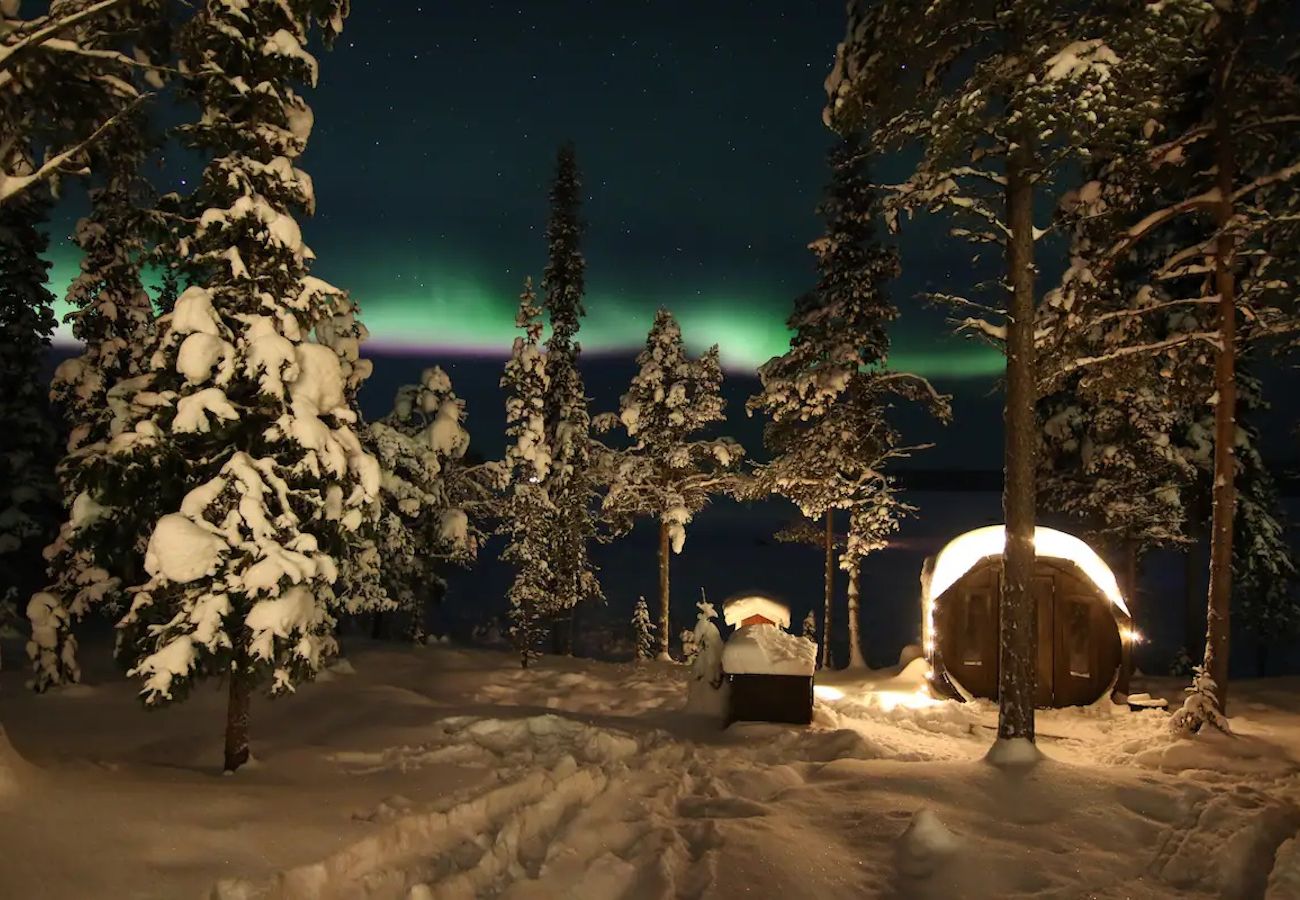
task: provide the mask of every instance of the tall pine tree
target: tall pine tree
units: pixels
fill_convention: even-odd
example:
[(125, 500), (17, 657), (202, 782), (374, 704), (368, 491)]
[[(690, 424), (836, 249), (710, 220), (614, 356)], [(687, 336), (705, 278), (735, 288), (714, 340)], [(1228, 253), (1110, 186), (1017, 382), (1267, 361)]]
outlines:
[[(267, 685), (274, 696), (315, 675), (335, 651), (334, 618), (347, 604), (334, 590), (343, 560), (358, 547), (358, 534), (375, 513), (381, 472), (352, 429), (358, 418), (340, 355), (316, 330), (351, 308), (344, 293), (307, 272), (314, 255), (302, 241), (295, 214), (315, 211), (311, 180), (295, 163), (307, 146), (313, 117), (296, 86), (316, 83), (317, 60), (304, 49), (313, 30), (331, 40), (342, 28), (346, 0), (248, 0), (239, 5), (207, 0), (182, 32), (183, 92), (199, 105), (200, 117), (179, 130), (186, 144), (210, 157), (193, 201), (199, 212), (179, 248), (200, 278), (180, 296), (171, 315), (162, 319), (149, 373), (121, 393), (106, 460), (91, 475), (125, 496), (154, 497), (163, 511), (149, 537), (144, 564), (148, 579), (134, 591), (132, 605), (119, 624), (119, 652), (143, 685), (142, 696), (149, 705), (181, 699), (200, 677), (221, 675), (229, 683), (224, 764), (231, 771), (248, 760), (249, 703), (254, 686)], [(249, 85), (260, 85), (255, 103), (249, 102)]]
[(565, 144), (558, 152), (555, 176), (550, 193), (551, 212), (547, 230), (548, 260), (542, 280), (543, 308), (549, 318), (550, 334), (546, 342), (547, 393), (545, 398), (547, 439), (553, 458), (546, 486), (557, 517), (550, 528), (548, 557), (554, 589), (553, 649), (557, 652), (572, 652), (572, 622), (579, 604), (604, 598), (590, 554), (590, 544), (596, 535), (593, 508), (596, 496), (588, 400), (578, 365), (581, 346), (576, 339), (584, 313), (585, 261), (582, 254), (581, 183), (573, 144)]
[[(825, 234), (810, 245), (818, 264), (818, 286), (798, 299), (788, 325), (794, 333), (788, 351), (761, 367), (762, 392), (749, 400), (749, 409), (763, 411), (769, 418), (764, 437), (773, 459), (755, 471), (758, 488), (786, 496), (811, 520), (832, 516), (835, 509), (848, 511), (848, 532), (838, 565), (847, 573), (850, 666), (864, 666), (858, 633), (860, 568), (864, 557), (884, 545), (906, 508), (898, 502), (886, 464), (907, 452), (887, 416), (897, 398), (921, 401), (945, 419), (949, 408), (924, 379), (888, 370), (888, 326), (899, 315), (885, 288), (898, 271), (897, 255), (879, 242), (875, 230), (881, 207), (869, 175), (866, 148), (855, 134), (834, 146), (829, 157), (831, 178), (819, 211), (825, 222)], [(823, 660), (829, 636), (824, 623)]]
[(697, 359), (691, 359), (685, 350), (680, 329), (670, 311), (660, 309), (637, 361), (638, 370), (628, 391), (621, 397), (619, 414), (599, 417), (597, 425), (605, 430), (620, 422), (632, 446), (611, 456), (609, 489), (601, 509), (618, 527), (626, 528), (636, 516), (652, 516), (658, 521), (659, 611), (659, 658), (669, 659), (670, 621), (670, 554), (682, 552), (686, 527), (696, 513), (706, 506), (711, 496), (733, 488), (735, 480), (732, 471), (744, 455), (741, 446), (730, 438), (704, 439), (699, 434), (725, 418), (725, 404), (721, 393), (722, 375), (718, 347), (712, 347)]
[(1004, 269), (989, 303), (943, 294), (964, 309), (979, 311), (966, 324), (1006, 345), (1004, 516), (1007, 534), (1000, 605), (999, 740), (1033, 740), (1037, 610), (1029, 592), (1035, 561), (1033, 540), (1036, 518), (1037, 384), (1040, 374), (1034, 341), (1037, 304), (1034, 213), (1078, 163), (1118, 137), (1132, 133), (1155, 112), (1168, 60), (1178, 54), (1185, 39), (1185, 9), (1196, 0), (1152, 5), (1135, 0), (1112, 2), (1019, 0), (991, 5), (917, 0), (889, 0), (873, 4), (854, 0), (847, 33), (828, 81), (827, 122), (842, 132), (873, 124), (873, 145), (884, 151), (917, 146), (921, 155), (911, 175), (885, 202), (892, 218), (919, 209), (949, 212), (957, 237), (1004, 251)]

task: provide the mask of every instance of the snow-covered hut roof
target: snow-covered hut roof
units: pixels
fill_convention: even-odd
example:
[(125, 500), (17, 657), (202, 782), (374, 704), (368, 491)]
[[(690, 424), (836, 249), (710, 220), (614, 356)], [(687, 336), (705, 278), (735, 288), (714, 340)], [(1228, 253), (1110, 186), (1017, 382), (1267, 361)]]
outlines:
[[(1004, 554), (1006, 540), (1004, 524), (979, 528), (960, 535), (948, 543), (935, 559), (923, 601), (928, 606), (984, 559)], [(1127, 615), (1129, 611), (1114, 575), (1108, 566), (1094, 550), (1078, 537), (1049, 528), (1040, 526), (1035, 528), (1034, 545), (1036, 556), (1067, 561), (1077, 566), (1114, 606)]]
[(740, 628), (729, 638), (723, 649), (722, 662), (723, 670), (729, 674), (759, 674), (812, 676), (815, 670), (817, 647), (811, 640), (788, 632), (776, 625), (755, 624)]
[(724, 620), (727, 625), (734, 627), (740, 626), (750, 616), (761, 616), (783, 628), (789, 628), (791, 619), (789, 607), (774, 598), (759, 594), (735, 596), (724, 603)]

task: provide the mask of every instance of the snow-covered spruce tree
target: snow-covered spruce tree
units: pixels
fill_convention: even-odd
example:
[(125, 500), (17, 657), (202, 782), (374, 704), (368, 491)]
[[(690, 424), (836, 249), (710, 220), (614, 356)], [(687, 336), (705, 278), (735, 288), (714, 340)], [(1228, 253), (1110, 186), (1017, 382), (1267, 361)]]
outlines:
[[(1174, 376), (1195, 381), (1201, 373), (1213, 370), (1213, 381), (1202, 379), (1199, 399), (1216, 412), (1210, 443), (1213, 458), (1210, 572), (1204, 669), (1215, 685), (1220, 711), (1226, 710), (1236, 502), (1237, 354), (1259, 341), (1295, 328), (1299, 195), (1293, 187), (1300, 171), (1300, 87), (1288, 67), (1286, 3), (1230, 0), (1215, 4), (1177, 54), (1196, 68), (1170, 92), (1163, 109), (1144, 123), (1146, 150), (1116, 160), (1108, 176), (1090, 189), (1083, 215), (1090, 215), (1101, 205), (1122, 205), (1128, 216), (1113, 240), (1073, 259), (1067, 282), (1086, 287), (1111, 281), (1135, 255), (1152, 259), (1136, 291), (1125, 295), (1125, 309), (1102, 308), (1103, 315), (1158, 318), (1157, 341), (1141, 340), (1070, 361), (1075, 366), (1105, 364), (1120, 354), (1161, 353)], [(1060, 320), (1068, 330), (1097, 312), (1088, 295), (1107, 291), (1076, 290), (1066, 294)]]
[(626, 530), (634, 517), (655, 517), (659, 526), (659, 657), (669, 660), (670, 616), (670, 554), (682, 552), (686, 526), (714, 495), (730, 489), (734, 483), (733, 469), (743, 456), (743, 449), (731, 438), (702, 439), (699, 434), (725, 419), (725, 404), (721, 394), (722, 372), (716, 345), (694, 360), (686, 353), (680, 329), (669, 310), (660, 309), (637, 361), (638, 369), (627, 392), (621, 397), (619, 414), (597, 417), (597, 429), (608, 430), (620, 423), (632, 445), (627, 450), (609, 452), (609, 488), (601, 508), (606, 517), (617, 529)]
[(1160, 374), (1157, 361), (1149, 357), (1134, 357), (1109, 366), (1067, 379), (1063, 387), (1039, 402), (1039, 416), (1043, 423), (1038, 461), (1041, 506), (1070, 516), (1091, 545), (1108, 549), (1112, 558), (1120, 559), (1123, 588), (1130, 611), (1138, 616), (1138, 569), (1141, 558), (1149, 551), (1181, 545), (1185, 540), (1186, 507), (1184, 497), (1192, 469), (1178, 451), (1175, 436), (1187, 417), (1187, 406), (1179, 403)]
[(148, 147), (142, 114), (129, 115), (97, 145), (91, 156), (97, 176), (89, 192), (92, 212), (77, 223), (74, 238), (82, 253), (81, 270), (66, 294), (72, 335), (83, 345), (82, 353), (63, 362), (54, 373), (50, 397), (68, 429), (66, 452), (58, 471), (64, 506), (69, 515), (46, 552), (50, 584), (28, 604), (33, 638), (29, 644), (36, 690), (79, 680), (75, 640), (68, 627), (98, 604), (119, 605), (121, 585), (139, 583), (144, 550), (153, 522), (148, 507), (136, 502), (109, 504), (104, 485), (95, 483), (92, 462), (106, 452), (114, 416), (109, 397), (110, 388), (148, 372), (154, 313), (141, 279), (141, 266), (154, 225), (152, 195), (140, 171)]
[[(1287, 523), (1274, 478), (1259, 448), (1259, 433), (1251, 419), (1267, 406), (1260, 381), (1249, 371), (1244, 354), (1238, 357), (1236, 380), (1238, 387), (1234, 454), (1236, 465), (1237, 506), (1234, 518), (1232, 616), (1234, 625), (1248, 628), (1256, 637), (1261, 675), (1265, 667), (1268, 644), (1293, 636), (1300, 623), (1300, 598), (1296, 594), (1300, 579), (1287, 532)], [(1204, 491), (1211, 491), (1214, 472), (1214, 409), (1209, 410), (1180, 436), (1178, 448), (1196, 469)]]
[(0, 0), (0, 122), (5, 122), (4, 148), (0, 155), (0, 205), (22, 197), (27, 191), (45, 189), (62, 175), (87, 171), (90, 149), (138, 105), (144, 96), (140, 78), (147, 78), (150, 88), (159, 86), (158, 70), (150, 60), (161, 51), (171, 10), (170, 0), (52, 0), (38, 16), (24, 17), (21, 0)]
[[(847, 33), (827, 82), (826, 121), (842, 133), (870, 126), (874, 148), (885, 151), (916, 147), (921, 156), (909, 178), (885, 201), (890, 218), (919, 209), (950, 213), (955, 236), (1005, 251), (1005, 275), (994, 285), (992, 302), (942, 295), (963, 308), (979, 311), (966, 324), (1004, 343), (1007, 358), (1004, 516), (1007, 534), (1000, 618), (999, 739), (1033, 739), (1037, 611), (1028, 594), (1034, 561), (1037, 360), (1035, 352), (1035, 241), (1043, 234), (1032, 223), (1036, 205), (1052, 195), (1077, 161), (1134, 132), (1155, 113), (1169, 65), (1185, 42), (1189, 19), (1203, 5), (1197, 0), (1166, 3), (1017, 0), (996, 4), (892, 0), (872, 4), (852, 0)], [(986, 321), (992, 314), (1005, 316), (1005, 325)]]
[(58, 441), (40, 376), (43, 359), (56, 323), (52, 310), (54, 298), (45, 287), (49, 264), (43, 257), (48, 241), (43, 228), (50, 201), (44, 191), (37, 188), (0, 206), (0, 381), (5, 387), (0, 393), (0, 630), (16, 625), (22, 619), (19, 605), (42, 580), (44, 568), (40, 550), (52, 535), (58, 519), (58, 493), (54, 470)]
[(802, 515), (778, 531), (774, 536), (778, 542), (806, 544), (818, 548), (822, 553), (824, 562), (823, 581), (824, 588), (820, 664), (821, 668), (831, 668), (834, 664), (829, 644), (832, 638), (831, 619), (833, 611), (834, 591), (837, 552), (842, 549), (842, 545), (836, 538), (834, 527), (834, 509), (827, 509), (820, 525)]
[[(43, 295), (44, 267), (37, 278), (23, 258), (43, 247), (44, 238), (24, 234), (42, 222), (51, 192), (61, 175), (84, 172), (93, 146), (141, 99), (137, 76), (149, 70), (146, 60), (155, 45), (141, 38), (145, 25), (162, 20), (163, 0), (49, 4), (46, 13), (25, 19), (16, 0), (0, 0), (0, 122), (5, 123), (0, 141), (0, 207), (14, 207), (3, 216), (5, 269), (5, 306), (36, 286)], [(4, 310), (0, 370), (6, 386), (0, 450), (13, 464), (25, 453), (34, 452), (20, 478), (1, 470), (0, 531), (0, 568), (14, 569), (0, 590), (6, 618), (39, 582), (41, 563), (32, 548), (50, 538), (49, 526), (58, 519), (56, 504), (44, 508), (51, 521), (41, 524), (32, 516), (56, 494), (52, 472), (58, 457), (50, 425), (12, 420), (34, 401), (43, 406), (44, 387), (38, 384), (39, 363), (54, 324), (46, 298), (33, 295), (25, 310), (15, 306)], [(21, 533), (20, 545), (11, 540)]]
[(1254, 634), (1257, 648), (1257, 674), (1266, 676), (1269, 645), (1292, 638), (1300, 625), (1300, 576), (1288, 533), (1288, 523), (1283, 510), (1276, 482), (1258, 450), (1257, 435), (1252, 428), (1245, 427), (1250, 442), (1238, 446), (1237, 452), (1241, 465), (1238, 480), (1238, 507), (1234, 521), (1233, 592), (1233, 615), (1238, 623)]
[(644, 661), (654, 657), (657, 643), (654, 636), (655, 626), (651, 618), (645, 598), (640, 596), (635, 606), (632, 621), (636, 659)]
[(449, 376), (438, 366), (423, 371), (420, 384), (400, 387), (391, 414), (370, 426), (368, 444), (381, 466), (383, 507), (378, 530), (383, 586), (407, 621), (407, 635), (418, 644), (425, 640), (424, 623), (429, 602), (440, 596), (445, 584), (441, 571), (446, 564), (466, 564), (475, 557), (483, 536), (471, 526), (466, 510), (457, 503), (463, 498), (461, 464), (469, 445), (469, 436), (464, 427), (465, 405), (454, 393)]
[(311, 179), (295, 165), (308, 141), (313, 117), (296, 86), (316, 82), (317, 62), (304, 48), (313, 29), (330, 41), (342, 27), (345, 0), (250, 0), (236, 4), (211, 0), (198, 8), (180, 36), (185, 94), (201, 108), (198, 119), (179, 128), (183, 141), (210, 157), (193, 201), (200, 213), (178, 249), (201, 278), (180, 296), (172, 313), (162, 319), (148, 374), (113, 388), (120, 410), (104, 462), (92, 465), (91, 477), (116, 486), (110, 504), (136, 496), (167, 508), (152, 530), (143, 562), (149, 579), (134, 589), (131, 607), (119, 623), (118, 649), (150, 705), (181, 699), (199, 678), (218, 674), (229, 681), (224, 767), (232, 771), (247, 761), (249, 703), (254, 686), (268, 683), (274, 696), (312, 677), (335, 651), (334, 622), (345, 601), (334, 592), (341, 561), (356, 548), (356, 537), (374, 511), (380, 487), (379, 464), (364, 451), (352, 426), (357, 420), (340, 355), (315, 330), (349, 307), (345, 294), (307, 272), (312, 257), (293, 215), (314, 210)]
[(551, 540), (558, 512), (548, 492), (554, 460), (546, 426), (546, 401), (549, 383), (547, 360), (540, 345), (543, 326), (540, 310), (529, 278), (522, 291), (516, 324), (525, 334), (517, 336), (500, 385), (506, 393), (507, 452), (503, 467), (505, 495), (501, 503), (500, 530), (509, 540), (500, 558), (515, 568), (515, 576), (508, 594), (511, 638), (525, 669), (538, 654), (538, 645), (546, 619), (550, 617), (557, 603)]
[(556, 652), (572, 652), (573, 620), (580, 603), (603, 600), (603, 593), (588, 548), (596, 533), (593, 508), (597, 498), (588, 400), (578, 365), (580, 346), (576, 339), (584, 313), (585, 261), (582, 254), (581, 185), (574, 147), (566, 143), (558, 152), (555, 178), (550, 193), (551, 212), (547, 230), (548, 260), (542, 280), (543, 306), (551, 331), (546, 343), (546, 367), (549, 379), (545, 397), (546, 435), (553, 459), (545, 486), (555, 509), (555, 518), (549, 526), (547, 555), (553, 579), (552, 649)]
[(838, 509), (849, 512), (849, 530), (838, 566), (848, 574), (848, 622), (851, 666), (865, 666), (858, 638), (859, 565), (867, 553), (882, 547), (896, 517), (907, 509), (896, 501), (885, 464), (907, 452), (887, 417), (897, 399), (918, 400), (946, 420), (949, 406), (923, 378), (888, 371), (889, 325), (899, 314), (885, 287), (898, 271), (897, 255), (878, 241), (875, 222), (880, 212), (876, 189), (870, 181), (865, 148), (857, 135), (850, 135), (831, 149), (831, 179), (819, 209), (826, 226), (824, 235), (810, 245), (818, 261), (818, 286), (798, 299), (788, 325), (794, 333), (788, 351), (761, 367), (762, 392), (749, 400), (748, 409), (764, 411), (768, 418), (764, 439), (773, 458), (755, 471), (757, 490), (778, 493), (797, 505), (805, 518), (825, 518)]
[(815, 611), (810, 610), (803, 621), (802, 630), (803, 637), (814, 643), (818, 641), (817, 632), (817, 623)]

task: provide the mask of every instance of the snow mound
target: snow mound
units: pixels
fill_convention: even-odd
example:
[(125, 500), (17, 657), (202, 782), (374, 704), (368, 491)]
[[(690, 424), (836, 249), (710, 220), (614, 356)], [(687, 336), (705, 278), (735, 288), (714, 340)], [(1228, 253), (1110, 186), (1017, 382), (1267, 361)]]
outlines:
[(1286, 898), (1300, 896), (1300, 834), (1283, 842), (1276, 852), (1274, 865), (1267, 884), (1266, 900), (1282, 900)]
[(740, 626), (744, 620), (752, 616), (761, 616), (783, 628), (789, 628), (791, 620), (789, 608), (784, 604), (772, 598), (761, 595), (750, 595), (730, 599), (724, 605), (724, 620), (727, 625), (734, 627)]
[(915, 813), (910, 824), (898, 840), (896, 847), (896, 865), (901, 874), (915, 878), (929, 876), (960, 848), (961, 843), (958, 837), (950, 831), (932, 810), (923, 808)]
[(24, 783), (29, 783), (31, 779), (33, 770), (29, 763), (22, 759), (9, 742), (3, 725), (0, 725), (0, 797), (17, 793)]
[(729, 674), (764, 674), (812, 676), (815, 670), (817, 647), (812, 641), (792, 634), (775, 625), (757, 624), (740, 628), (733, 634), (724, 647), (722, 661), (724, 670)]
[(1025, 767), (1033, 765), (1043, 758), (1042, 753), (1033, 742), (1025, 738), (1000, 739), (994, 742), (985, 757), (986, 762), (998, 767)]
[(902, 669), (908, 666), (916, 660), (924, 658), (924, 651), (922, 645), (918, 644), (907, 644), (900, 652), (898, 663), (899, 668)]

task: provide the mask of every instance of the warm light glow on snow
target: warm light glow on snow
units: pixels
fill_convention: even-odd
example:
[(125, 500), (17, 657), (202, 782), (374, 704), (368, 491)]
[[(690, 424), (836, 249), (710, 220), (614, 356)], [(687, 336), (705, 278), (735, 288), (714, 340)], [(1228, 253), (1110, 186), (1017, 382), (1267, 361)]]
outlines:
[(875, 692), (872, 695), (883, 711), (888, 712), (900, 706), (909, 709), (920, 709), (932, 707), (938, 705), (942, 702), (933, 698), (923, 688), (912, 692), (893, 691), (887, 690)]
[[(877, 690), (865, 686), (853, 694), (852, 700), (865, 706), (876, 706), (886, 713), (900, 707), (911, 709), (922, 709), (940, 705), (943, 701), (935, 699), (929, 692), (926, 685), (911, 691), (885, 689)], [(847, 694), (838, 688), (827, 685), (814, 685), (814, 694), (819, 699), (832, 702), (844, 699)]]

